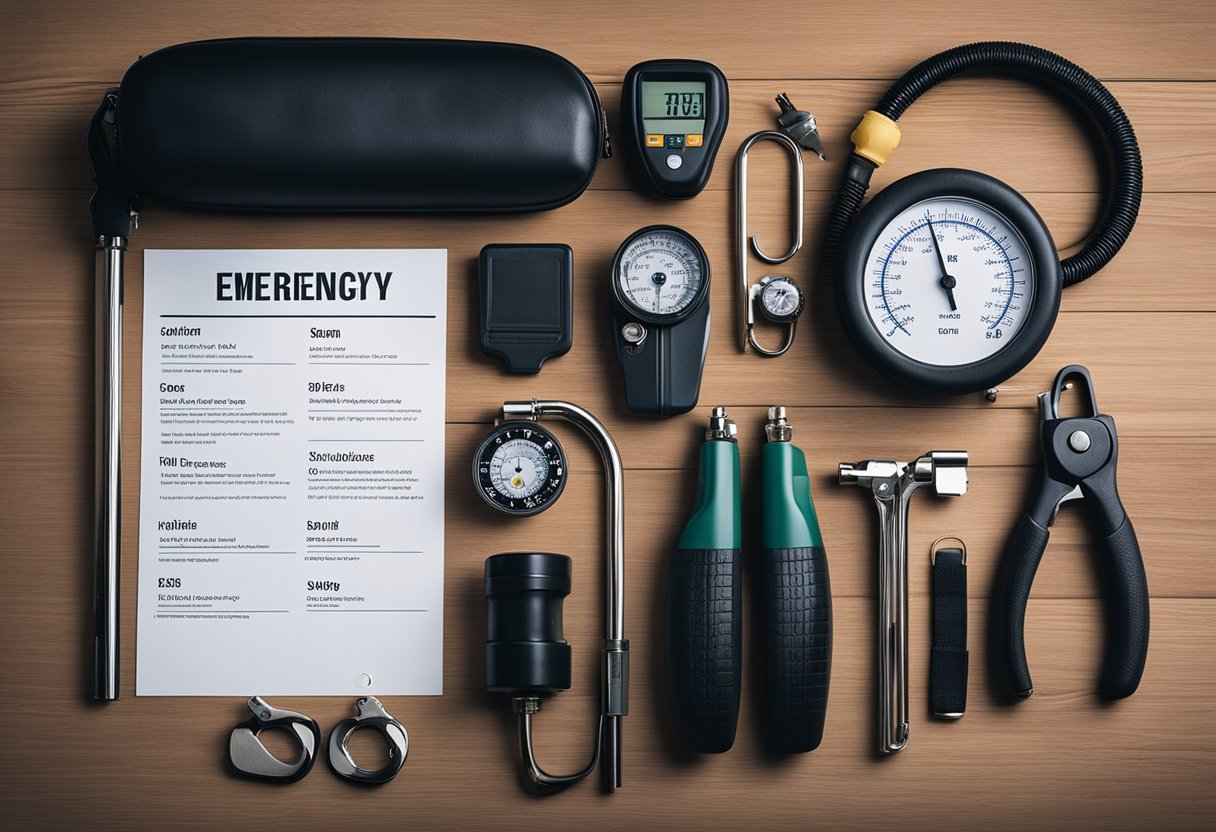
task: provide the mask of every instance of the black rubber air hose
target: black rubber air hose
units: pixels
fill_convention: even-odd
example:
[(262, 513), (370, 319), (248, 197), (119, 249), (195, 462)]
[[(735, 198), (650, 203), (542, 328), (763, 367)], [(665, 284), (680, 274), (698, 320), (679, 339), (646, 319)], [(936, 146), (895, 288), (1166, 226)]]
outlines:
[[(875, 111), (895, 122), (922, 94), (942, 82), (960, 74), (977, 71), (1021, 77), (1080, 107), (1091, 117), (1108, 152), (1104, 171), (1108, 189), (1100, 217), (1082, 250), (1061, 262), (1063, 282), (1066, 287), (1087, 279), (1109, 262), (1124, 244), (1134, 226), (1140, 206), (1143, 184), (1142, 162), (1134, 131), (1119, 103), (1100, 81), (1062, 56), (1037, 46), (1008, 42), (981, 42), (953, 48), (930, 57), (910, 70), (885, 92)], [(829, 273), (835, 273), (840, 244), (865, 195), (877, 164), (855, 153), (851, 157), (825, 230), (824, 251)]]

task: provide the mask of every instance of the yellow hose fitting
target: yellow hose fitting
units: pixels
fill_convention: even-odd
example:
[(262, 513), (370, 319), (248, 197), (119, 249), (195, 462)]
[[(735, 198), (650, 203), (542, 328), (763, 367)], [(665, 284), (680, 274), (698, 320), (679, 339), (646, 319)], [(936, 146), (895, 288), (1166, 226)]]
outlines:
[(878, 166), (883, 165), (900, 142), (901, 132), (895, 121), (873, 110), (868, 110), (864, 115), (852, 134), (851, 139), (854, 144), (854, 152)]

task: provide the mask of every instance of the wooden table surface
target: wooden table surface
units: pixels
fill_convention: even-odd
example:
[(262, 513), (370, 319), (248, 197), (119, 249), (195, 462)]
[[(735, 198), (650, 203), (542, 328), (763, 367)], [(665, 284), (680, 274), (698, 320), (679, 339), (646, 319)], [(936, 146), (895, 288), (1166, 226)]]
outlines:
[[(4, 569), (0, 587), (0, 817), (7, 829), (436, 828), (570, 829), (737, 828), (1211, 828), (1216, 811), (1213, 741), (1216, 499), (1203, 471), (1215, 451), (1216, 279), (1216, 7), (1206, 1), (931, 4), (545, 2), (541, 3), (237, 0), (85, 3), (6, 3), (0, 40), (0, 220), (7, 241), (0, 310), (0, 447)], [(241, 699), (134, 697), (143, 248), (441, 247), (449, 250), (448, 439), (444, 696), (385, 699), (411, 732), (410, 759), (398, 780), (374, 792), (347, 786), (319, 766), (306, 781), (283, 789), (230, 777), (222, 766), (227, 733), (245, 709)], [(674, 55), (712, 60), (731, 80), (731, 126), (709, 188), (692, 202), (661, 205), (630, 189), (619, 157), (605, 162), (580, 200), (551, 214), (498, 218), (256, 218), (189, 214), (151, 205), (131, 242), (125, 312), (122, 700), (101, 706), (88, 701), (91, 574), (93, 287), (84, 127), (100, 96), (137, 56), (179, 41), (250, 34), (444, 37), (530, 42), (567, 56), (594, 80), (615, 128), (621, 76), (639, 60)], [(1141, 142), (1146, 174), (1141, 219), (1124, 251), (1095, 279), (1066, 291), (1056, 330), (1040, 356), (989, 404), (977, 396), (943, 400), (905, 394), (874, 374), (843, 339), (817, 259), (819, 233), (856, 119), (901, 72), (937, 50), (981, 39), (1023, 40), (1061, 52), (1106, 82), (1128, 112)], [(672, 748), (658, 647), (665, 559), (690, 508), (699, 436), (710, 405), (720, 402), (738, 419), (749, 501), (766, 405), (788, 404), (813, 473), (813, 491), (829, 553), (835, 618), (834, 667), (826, 735), (815, 753), (778, 760), (765, 754), (758, 732), (755, 653), (749, 641), (738, 742), (727, 755), (690, 759)], [(483, 558), (521, 545), (573, 555), (576, 589), (565, 605), (577, 678), (538, 719), (539, 754), (556, 771), (582, 764), (597, 706), (602, 587), (601, 487), (590, 445), (564, 430), (575, 476), (559, 506), (527, 522), (491, 516), (467, 483), (468, 458), (499, 402), (529, 396), (571, 398), (602, 417), (620, 444), (627, 472), (626, 631), (632, 642), (631, 714), (625, 721), (624, 788), (607, 798), (591, 782), (541, 800), (519, 790), (507, 703), (483, 692)], [(1142, 543), (1152, 599), (1152, 640), (1142, 686), (1132, 699), (1103, 705), (1094, 696), (1102, 617), (1088, 537), (1076, 511), (1062, 512), (1034, 588), (1027, 625), (1036, 696), (1011, 708), (990, 690), (982, 644), (991, 577), (1004, 539), (1036, 476), (1034, 395), (1073, 361), (1091, 367), (1101, 408), (1116, 418), (1122, 442), (1119, 486)], [(874, 180), (877, 188), (918, 169), (947, 165), (985, 170), (1028, 194), (1062, 246), (1082, 240), (1098, 203), (1099, 179), (1082, 131), (1066, 109), (1036, 90), (1005, 80), (963, 79), (931, 92), (901, 120), (905, 143)], [(807, 250), (790, 264), (812, 303), (792, 353), (772, 363), (735, 350), (730, 165), (744, 135), (770, 126), (780, 90), (818, 116), (831, 162), (807, 161)], [(652, 222), (681, 225), (704, 242), (714, 269), (714, 323), (699, 409), (659, 423), (626, 412), (607, 332), (607, 273), (613, 251), (629, 232)], [(907, 459), (932, 447), (970, 450), (972, 492), (960, 499), (917, 498), (911, 517), (911, 744), (900, 756), (876, 758), (875, 510), (865, 493), (833, 484), (836, 463), (868, 457)], [(576, 251), (575, 348), (534, 378), (509, 378), (476, 347), (475, 255), (486, 242), (565, 241)], [(972, 657), (969, 711), (960, 723), (927, 718), (928, 543), (943, 533), (962, 534), (970, 544)], [(756, 151), (755, 226), (779, 249), (788, 215), (776, 149)], [(348, 698), (279, 698), (275, 703), (314, 715), (326, 731), (352, 710)]]

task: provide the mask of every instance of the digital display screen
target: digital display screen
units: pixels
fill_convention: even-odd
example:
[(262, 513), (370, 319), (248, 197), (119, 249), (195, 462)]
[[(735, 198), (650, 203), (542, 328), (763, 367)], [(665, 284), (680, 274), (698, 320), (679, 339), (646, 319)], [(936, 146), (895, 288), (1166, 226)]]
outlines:
[(642, 119), (643, 131), (648, 134), (704, 134), (706, 107), (706, 83), (694, 81), (642, 81)]

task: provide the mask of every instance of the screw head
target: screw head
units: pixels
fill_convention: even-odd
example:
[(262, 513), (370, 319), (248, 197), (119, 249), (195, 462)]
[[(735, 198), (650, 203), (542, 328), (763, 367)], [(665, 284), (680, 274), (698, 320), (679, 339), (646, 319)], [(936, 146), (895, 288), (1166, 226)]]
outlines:
[(1091, 446), (1091, 438), (1088, 433), (1082, 430), (1075, 430), (1069, 436), (1067, 441), (1069, 446), (1074, 452), (1083, 453), (1087, 451)]
[(646, 339), (647, 332), (644, 326), (636, 322), (629, 322), (622, 326), (621, 331), (622, 339), (627, 343), (634, 346), (639, 345)]

